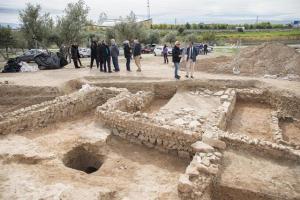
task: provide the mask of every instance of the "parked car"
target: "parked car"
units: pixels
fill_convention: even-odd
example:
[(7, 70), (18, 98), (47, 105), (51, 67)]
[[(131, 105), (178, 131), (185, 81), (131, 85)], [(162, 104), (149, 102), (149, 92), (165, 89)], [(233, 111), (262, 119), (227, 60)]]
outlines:
[(142, 53), (145, 54), (153, 53), (154, 50), (156, 46), (156, 44), (149, 44), (145, 45), (142, 49)]
[(40, 49), (39, 49), (31, 49), (27, 51), (24, 54), (17, 57), (16, 58), (17, 62), (22, 62), (20, 61), (27, 62), (34, 62), (34, 58), (35, 56), (48, 51)]
[(156, 55), (162, 56), (163, 48), (163, 46), (156, 46), (153, 53), (154, 53), (154, 56), (158, 56)]
[(81, 58), (90, 57), (91, 56), (91, 52), (90, 48), (79, 48), (78, 51), (79, 49), (79, 53)]
[[(163, 52), (162, 54), (163, 50), (163, 46), (156, 46), (153, 52), (154, 54), (154, 56), (161, 55), (159, 56), (163, 56)], [(168, 55), (172, 55), (172, 48), (168, 47)]]

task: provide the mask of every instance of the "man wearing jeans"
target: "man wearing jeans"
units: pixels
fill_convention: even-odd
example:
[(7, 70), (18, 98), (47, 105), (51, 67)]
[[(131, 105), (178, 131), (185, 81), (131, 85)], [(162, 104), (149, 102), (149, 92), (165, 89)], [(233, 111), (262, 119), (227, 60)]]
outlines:
[(193, 46), (193, 42), (192, 41), (187, 49), (186, 56), (187, 54), (187, 58), (186, 62), (187, 60), (186, 69), (186, 78), (190, 78), (189, 77), (190, 74), (192, 79), (194, 78), (193, 73), (194, 75), (194, 71), (196, 60), (197, 54), (198, 56), (197, 49)]
[(174, 64), (175, 70), (175, 79), (179, 80), (180, 78), (179, 74), (178, 76), (178, 71), (181, 58), (180, 44), (178, 40), (177, 42), (176, 40), (175, 45), (172, 51), (172, 59)]

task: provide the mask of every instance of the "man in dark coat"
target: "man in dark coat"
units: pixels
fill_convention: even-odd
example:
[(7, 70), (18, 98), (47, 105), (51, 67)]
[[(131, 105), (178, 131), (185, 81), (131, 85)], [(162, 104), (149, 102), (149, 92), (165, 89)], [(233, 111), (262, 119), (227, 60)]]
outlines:
[(105, 56), (104, 54), (105, 48), (103, 44), (103, 42), (99, 42), (98, 47), (98, 54), (100, 65), (100, 71), (103, 72), (104, 60), (104, 56)]
[(206, 44), (204, 44), (204, 55), (207, 55), (208, 51), (208, 45)]
[(71, 46), (71, 57), (73, 61), (75, 68), (80, 68), (78, 65), (78, 56), (77, 47), (76, 46), (78, 45), (74, 44)]
[(82, 64), (80, 59), (79, 46), (77, 44), (76, 46), (78, 57), (78, 62), (80, 66), (81, 68), (82, 66)]
[(178, 72), (180, 61), (182, 56), (181, 54), (180, 45), (179, 41), (176, 41), (175, 44), (174, 48), (172, 50), (172, 60), (174, 64), (175, 70), (175, 78), (179, 80), (180, 78), (179, 74), (178, 76)]
[(115, 69), (114, 70), (115, 72), (119, 72), (120, 71), (119, 66), (118, 58), (119, 54), (119, 49), (114, 39), (111, 39), (111, 44), (110, 51), (113, 64)]
[(130, 68), (130, 63), (132, 55), (131, 50), (131, 46), (130, 48), (129, 41), (127, 40), (125, 41), (124, 42), (124, 55), (126, 59), (126, 67), (127, 71), (131, 71)]
[(99, 64), (97, 52), (97, 45), (96, 41), (93, 41), (91, 45), (91, 57), (90, 68), (92, 69), (94, 61), (95, 59), (96, 63), (98, 69), (99, 65)]
[[(111, 56), (109, 46), (104, 42), (106, 41), (102, 41), (101, 47), (101, 51), (100, 56), (102, 57), (103, 70), (105, 72), (107, 72), (107, 69), (109, 73), (112, 73), (111, 68)], [(101, 72), (101, 67), (100, 70)]]
[(194, 78), (193, 73), (194, 75), (194, 71), (196, 60), (196, 56), (197, 58), (198, 53), (197, 49), (193, 46), (193, 42), (192, 41), (187, 49), (186, 53), (187, 57), (186, 62), (187, 60), (186, 69), (186, 78), (189, 78), (189, 74), (190, 74), (192, 79)]
[(141, 61), (140, 63), (141, 59), (141, 45), (137, 39), (135, 39), (134, 42), (133, 54), (135, 62), (135, 63), (137, 66), (138, 67), (137, 72), (141, 72)]

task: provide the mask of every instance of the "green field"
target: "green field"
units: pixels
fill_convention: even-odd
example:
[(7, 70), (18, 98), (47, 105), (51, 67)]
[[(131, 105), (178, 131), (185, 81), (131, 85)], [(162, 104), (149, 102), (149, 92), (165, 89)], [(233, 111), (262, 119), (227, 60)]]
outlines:
[(217, 40), (234, 41), (240, 39), (244, 41), (272, 41), (281, 40), (279, 41), (286, 40), (300, 40), (300, 29), (293, 29), (295, 30), (277, 31), (268, 31), (248, 32), (240, 32), (220, 33), (216, 33), (216, 38)]

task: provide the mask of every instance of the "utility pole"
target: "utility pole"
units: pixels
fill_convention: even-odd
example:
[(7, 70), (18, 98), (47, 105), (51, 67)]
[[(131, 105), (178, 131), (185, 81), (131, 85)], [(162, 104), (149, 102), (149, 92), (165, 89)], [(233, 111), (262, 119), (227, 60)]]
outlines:
[(177, 25), (177, 18), (175, 18), (175, 25)]
[(148, 19), (150, 19), (151, 18), (150, 13), (150, 0), (147, 0), (147, 9)]
[(256, 24), (258, 24), (258, 15), (256, 19)]

